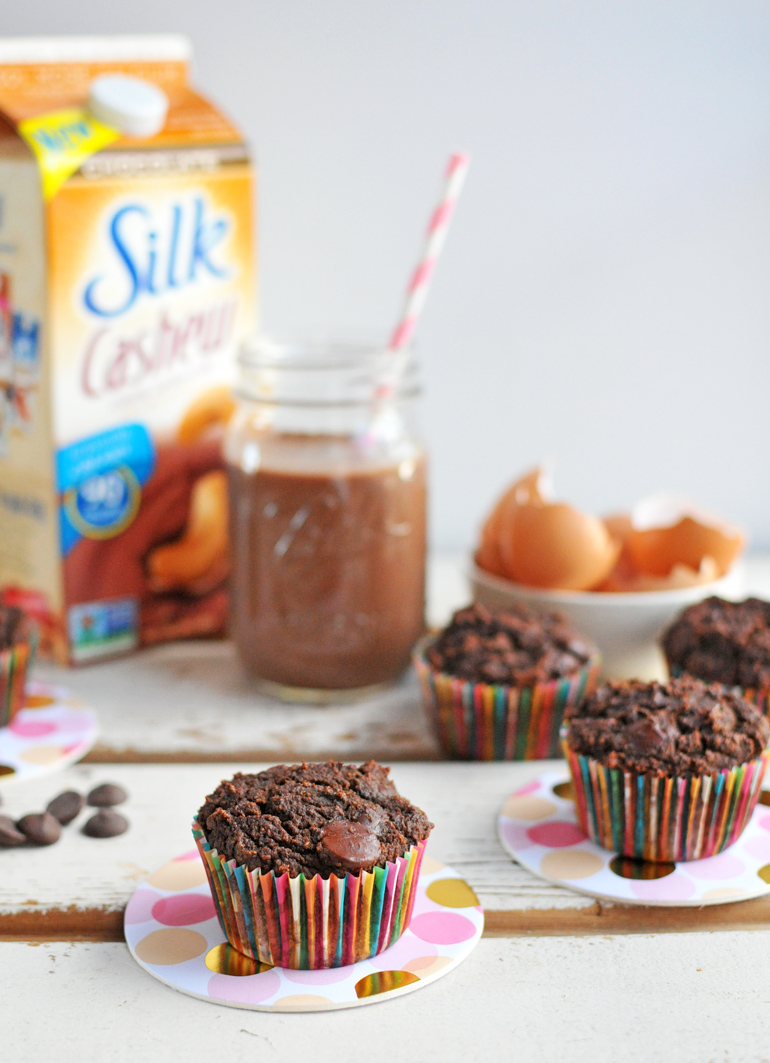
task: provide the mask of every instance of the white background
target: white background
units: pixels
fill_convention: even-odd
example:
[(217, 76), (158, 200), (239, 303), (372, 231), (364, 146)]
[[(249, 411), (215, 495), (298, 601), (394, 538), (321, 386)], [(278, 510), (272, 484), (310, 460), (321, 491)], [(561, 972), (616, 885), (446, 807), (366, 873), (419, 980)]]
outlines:
[(315, 332), (385, 338), (396, 316), (448, 151), (457, 146), (473, 153), (473, 165), (418, 336), (427, 389), (423, 412), (432, 461), (433, 541), (442, 549), (470, 546), (484, 512), (504, 483), (545, 455), (556, 459), (558, 495), (596, 512), (615, 510), (658, 488), (680, 490), (746, 526), (755, 546), (770, 546), (770, 156), (770, 6), (761, 2), (485, 0), (136, 0), (131, 6), (95, 0), (3, 0), (2, 34), (184, 31), (196, 49), (196, 83), (241, 122), (256, 149), (259, 163), (263, 325), (277, 336)]

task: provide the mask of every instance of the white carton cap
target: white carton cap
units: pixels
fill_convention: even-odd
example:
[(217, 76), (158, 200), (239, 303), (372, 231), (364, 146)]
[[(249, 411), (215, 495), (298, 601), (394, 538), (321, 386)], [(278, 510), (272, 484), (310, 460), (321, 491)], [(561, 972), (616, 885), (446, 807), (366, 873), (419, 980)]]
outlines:
[(91, 81), (88, 106), (94, 117), (130, 136), (143, 137), (153, 136), (163, 128), (168, 110), (168, 98), (160, 88), (146, 80), (121, 74), (104, 74)]

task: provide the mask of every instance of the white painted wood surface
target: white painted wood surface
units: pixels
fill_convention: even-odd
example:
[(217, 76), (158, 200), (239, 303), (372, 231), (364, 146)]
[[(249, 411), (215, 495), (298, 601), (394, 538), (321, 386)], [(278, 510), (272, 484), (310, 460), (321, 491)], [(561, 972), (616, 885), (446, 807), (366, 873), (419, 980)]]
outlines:
[[(42, 663), (34, 675), (64, 686), (99, 712), (100, 736), (95, 756), (104, 759), (140, 759), (158, 754), (182, 759), (248, 756), (275, 760), (332, 756), (348, 760), (370, 755), (382, 760), (437, 759), (441, 754), (423, 712), (416, 677), (409, 673), (399, 684), (377, 696), (351, 705), (309, 706), (284, 704), (257, 693), (239, 664), (233, 644), (225, 641), (177, 642), (122, 659), (69, 670)], [(430, 624), (443, 624), (453, 610), (468, 602), (469, 590), (460, 558), (439, 558), (430, 564), (428, 587), (428, 617)]]
[[(310, 706), (286, 705), (257, 693), (244, 674), (230, 642), (197, 641), (170, 644), (119, 660), (70, 670), (39, 664), (35, 675), (65, 686), (99, 712), (100, 737), (93, 759), (126, 759), (177, 758), (181, 760), (247, 757), (251, 759), (278, 760), (334, 756), (349, 760), (371, 755), (383, 761), (436, 759), (441, 755), (423, 710), (415, 677), (409, 673), (399, 684), (380, 695), (352, 705)], [(428, 618), (432, 625), (444, 624), (453, 610), (469, 601), (464, 557), (438, 556), (429, 565)], [(757, 556), (746, 562), (746, 592), (770, 595), (770, 556)]]
[(162, 985), (136, 965), (124, 944), (58, 943), (37, 945), (0, 943), (3, 983), (14, 987), (1, 1008), (3, 1059), (83, 1063), (158, 1063), (242, 1059), (271, 1063), (305, 1060), (321, 1063), (360, 1058), (370, 1063), (419, 1063), (510, 1060), (519, 1063), (718, 1063), (761, 1063), (768, 1060), (767, 956), (770, 949), (770, 930), (741, 933), (573, 938), (482, 939), (467, 961), (446, 977), (406, 997), (351, 1010), (322, 1014), (265, 1014), (232, 1009), (193, 999)]
[[(51, 848), (0, 850), (0, 916), (22, 912), (32, 915), (70, 908), (118, 911), (124, 907), (139, 880), (174, 857), (193, 848), (189, 824), (206, 795), (225, 777), (240, 769), (256, 770), (254, 765), (215, 764), (175, 765), (80, 765), (59, 775), (4, 788), (4, 813), (14, 816), (43, 809), (51, 798), (66, 788), (86, 791), (100, 782), (113, 781), (125, 786), (131, 798), (120, 810), (131, 820), (131, 830), (115, 839), (97, 840), (83, 836), (79, 828), (90, 813), (86, 809), (75, 823), (64, 829), (62, 839)], [(392, 775), (400, 792), (424, 809), (436, 825), (429, 844), (433, 856), (455, 867), (475, 889), (484, 907), (491, 910), (564, 909), (592, 908), (593, 900), (541, 881), (513, 862), (499, 845), (496, 835), (496, 814), (508, 795), (554, 762), (522, 764), (404, 763), (393, 766)]]

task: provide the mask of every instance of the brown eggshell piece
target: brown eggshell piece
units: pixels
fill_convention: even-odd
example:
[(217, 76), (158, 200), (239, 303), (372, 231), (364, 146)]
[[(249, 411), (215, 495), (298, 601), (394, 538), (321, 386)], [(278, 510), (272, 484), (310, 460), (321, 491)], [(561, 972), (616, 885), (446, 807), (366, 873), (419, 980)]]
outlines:
[(639, 574), (634, 572), (622, 573), (619, 564), (605, 581), (593, 589), (600, 592), (629, 593), (649, 592), (680, 589), (696, 586), (712, 582), (720, 576), (714, 558), (706, 557), (701, 564), (700, 569), (696, 571), (685, 565), (678, 564), (673, 567), (670, 574), (664, 577)]
[(613, 569), (620, 552), (620, 543), (613, 539), (601, 519), (583, 513), (564, 503), (513, 506), (504, 514), (501, 544), (501, 551), (509, 577), (516, 582), (547, 589), (582, 590), (589, 589), (604, 580)]
[(501, 543), (504, 513), (518, 505), (545, 501), (543, 496), (545, 477), (544, 472), (539, 466), (523, 476), (507, 489), (500, 498), (482, 527), (479, 547), (474, 558), (477, 565), (486, 571), (503, 577), (507, 576), (507, 569), (501, 551)]
[(745, 546), (745, 538), (739, 530), (706, 525), (688, 515), (670, 527), (650, 528), (643, 530), (633, 529), (627, 541), (628, 554), (636, 570), (641, 574), (662, 577), (668, 576), (676, 565), (684, 565), (696, 573), (700, 571), (703, 560), (708, 557), (713, 559), (719, 576), (724, 575), (730, 568)]

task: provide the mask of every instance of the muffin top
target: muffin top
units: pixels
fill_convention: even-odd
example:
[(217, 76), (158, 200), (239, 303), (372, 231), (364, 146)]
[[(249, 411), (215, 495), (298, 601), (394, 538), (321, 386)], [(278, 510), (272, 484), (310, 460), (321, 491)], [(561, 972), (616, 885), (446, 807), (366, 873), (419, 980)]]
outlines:
[(770, 603), (753, 597), (738, 603), (711, 597), (686, 609), (667, 630), (662, 641), (670, 665), (704, 680), (751, 689), (770, 687)]
[(568, 714), (567, 742), (572, 750), (597, 760), (609, 768), (660, 776), (677, 776), (689, 773), (703, 775), (734, 767), (755, 759), (770, 742), (770, 725), (753, 704), (715, 684), (709, 686), (688, 675), (665, 684), (634, 681), (605, 684)]
[(571, 675), (584, 667), (597, 652), (596, 647), (574, 629), (564, 617), (557, 613), (536, 614), (524, 605), (511, 606), (504, 611), (492, 611), (480, 604), (474, 604), (455, 613), (449, 626), (445, 628), (427, 650), (427, 659), (435, 670), (470, 681), (522, 687)]
[(344, 877), (346, 873), (381, 867), (401, 856), (417, 842), (427, 838), (433, 826), (422, 811), (400, 796), (388, 776), (390, 770), (370, 760), (359, 767), (331, 761), (319, 764), (279, 765), (256, 774), (237, 773), (231, 780), (222, 781), (200, 809), (197, 819), (210, 845), (223, 856), (249, 868), (294, 877), (300, 874)]
[(19, 607), (0, 604), (0, 651), (8, 649), (20, 643), (29, 639), (31, 625), (25, 613)]

